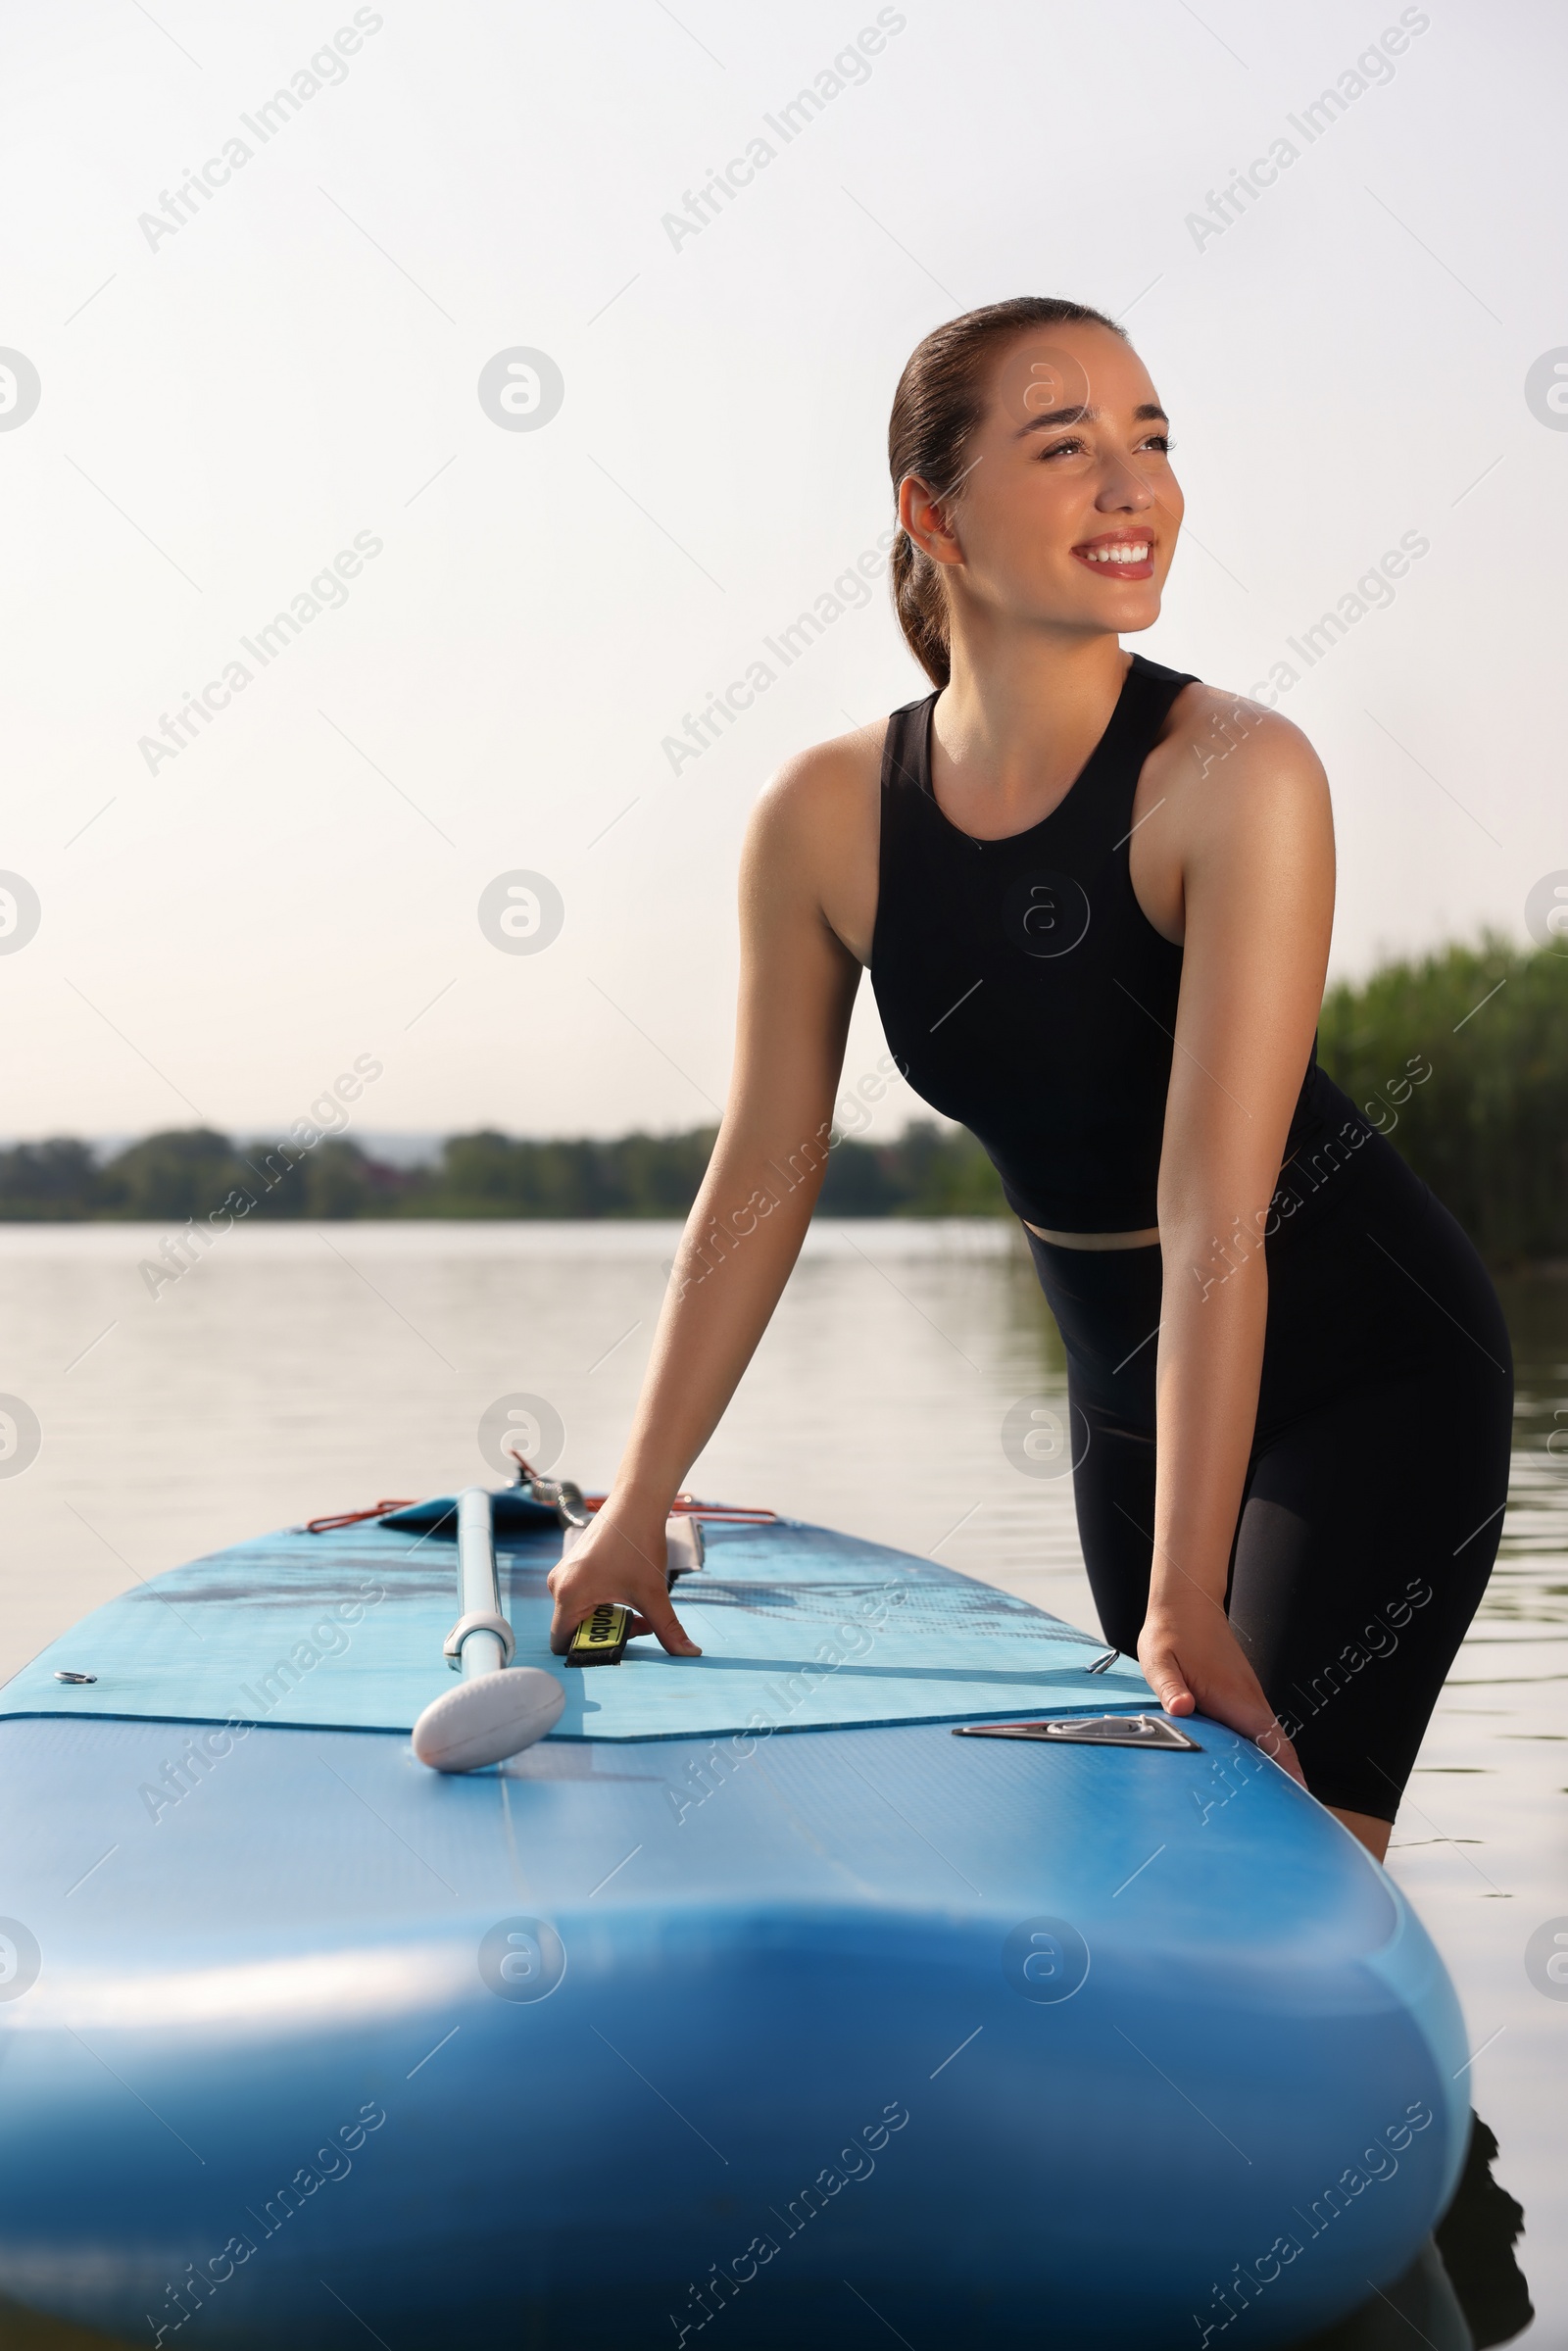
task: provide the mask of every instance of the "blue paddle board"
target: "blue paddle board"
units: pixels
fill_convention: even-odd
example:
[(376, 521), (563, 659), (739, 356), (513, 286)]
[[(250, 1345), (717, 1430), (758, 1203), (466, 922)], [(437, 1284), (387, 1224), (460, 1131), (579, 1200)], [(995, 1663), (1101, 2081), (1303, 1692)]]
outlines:
[(702, 1658), (672, 1659), (644, 1638), (613, 1667), (572, 1670), (549, 1652), (547, 1574), (562, 1548), (555, 1515), (515, 1490), (494, 1502), (501, 1590), (523, 1664), (558, 1676), (566, 1703), (553, 1734), (498, 1769), (444, 1778), (416, 1761), (411, 1725), (453, 1681), (441, 1651), (457, 1598), (453, 1502), (244, 1543), (161, 1578), (95, 1611), (0, 1690), (0, 2296), (131, 2341), (323, 2351), (376, 2337), (393, 2351), (487, 2343), (611, 2351), (659, 2346), (1020, 2345), (1286, 2344), (1336, 2319), (1407, 2267), (1453, 2189), (1467, 2131), (1462, 2020), (1440, 1958), (1394, 1885), (1336, 1821), (1247, 1741), (1203, 1717), (1169, 1725), (1131, 1660), (1014, 1597), (889, 1547), (788, 1521), (710, 1523), (705, 1565), (676, 1593)]

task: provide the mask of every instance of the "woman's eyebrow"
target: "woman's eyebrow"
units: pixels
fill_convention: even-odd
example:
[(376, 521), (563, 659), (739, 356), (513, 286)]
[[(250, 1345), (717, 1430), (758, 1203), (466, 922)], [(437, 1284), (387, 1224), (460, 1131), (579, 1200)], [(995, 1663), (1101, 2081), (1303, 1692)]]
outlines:
[[(1020, 438), (1037, 430), (1060, 428), (1083, 422), (1098, 422), (1102, 420), (1102, 413), (1088, 404), (1077, 404), (1041, 413), (1021, 427), (1014, 438)], [(1155, 403), (1145, 403), (1133, 411), (1134, 422), (1154, 421), (1169, 422), (1166, 413)]]

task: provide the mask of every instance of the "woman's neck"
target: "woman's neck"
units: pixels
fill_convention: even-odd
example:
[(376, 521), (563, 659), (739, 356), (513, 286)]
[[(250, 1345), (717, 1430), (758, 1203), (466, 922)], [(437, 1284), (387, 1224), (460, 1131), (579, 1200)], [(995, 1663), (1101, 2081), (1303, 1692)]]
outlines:
[(944, 777), (955, 797), (977, 797), (1000, 822), (1014, 815), (1030, 816), (1038, 803), (1065, 793), (1105, 730), (1131, 661), (1113, 634), (1054, 638), (1009, 635), (1008, 642), (972, 648), (956, 640), (952, 676), (937, 705), (933, 734), (934, 781), (941, 796)]

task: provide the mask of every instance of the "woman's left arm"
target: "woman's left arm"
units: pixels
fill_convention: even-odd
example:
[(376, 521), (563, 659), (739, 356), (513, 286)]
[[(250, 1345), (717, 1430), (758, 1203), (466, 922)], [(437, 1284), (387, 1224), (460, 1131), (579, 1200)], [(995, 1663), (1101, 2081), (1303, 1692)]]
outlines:
[(1263, 1233), (1320, 1008), (1334, 911), (1334, 845), (1327, 780), (1309, 743), (1288, 722), (1261, 712), (1225, 757), (1190, 766), (1170, 797), (1184, 891), (1184, 961), (1157, 1195), (1164, 1287), (1156, 1364), (1157, 1473), (1150, 1605), (1139, 1646), (1140, 1663), (1167, 1713), (1202, 1711), (1253, 1739), (1299, 1779), (1298, 1759), (1223, 1612), (1230, 1559), (1255, 1424), (1268, 1301)]

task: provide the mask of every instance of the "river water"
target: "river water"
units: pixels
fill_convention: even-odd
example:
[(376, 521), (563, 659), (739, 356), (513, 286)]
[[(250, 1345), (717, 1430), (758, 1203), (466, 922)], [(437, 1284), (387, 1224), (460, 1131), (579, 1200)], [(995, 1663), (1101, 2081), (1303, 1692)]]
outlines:
[[(503, 1423), (560, 1442), (560, 1469), (591, 1489), (612, 1474), (679, 1233), (675, 1224), (352, 1224), (234, 1229), (173, 1281), (154, 1281), (161, 1231), (137, 1226), (0, 1227), (0, 1388), (36, 1416), (38, 1452), (24, 1470), (32, 1423), (11, 1410), (21, 1448), (0, 1461), (0, 1677), (113, 1592), (209, 1549), (315, 1514), (499, 1479), (479, 1433)], [(1061, 1345), (1011, 1229), (988, 1220), (819, 1223), (727, 1418), (692, 1475), (693, 1488), (929, 1554), (1092, 1628), (1064, 1457), (1004, 1438), (1004, 1421), (1023, 1398), (1058, 1410), (1065, 1396)], [(1471, 2033), (1473, 2099), (1501, 2143), (1495, 2176), (1526, 2208), (1520, 2257), (1539, 2316), (1519, 2341), (1554, 2351), (1568, 2341), (1568, 2166), (1562, 2155), (1562, 2070), (1568, 2003), (1541, 1992), (1525, 1968), (1531, 1935), (1568, 1911), (1564, 1843), (1565, 1643), (1568, 1640), (1568, 1280), (1541, 1274), (1501, 1284), (1520, 1373), (1513, 1482), (1497, 1570), (1432, 1725), (1391, 1848), (1390, 1867), (1432, 1930), (1459, 1988)], [(0, 2313), (0, 2346), (47, 2338), (7, 2330)]]

